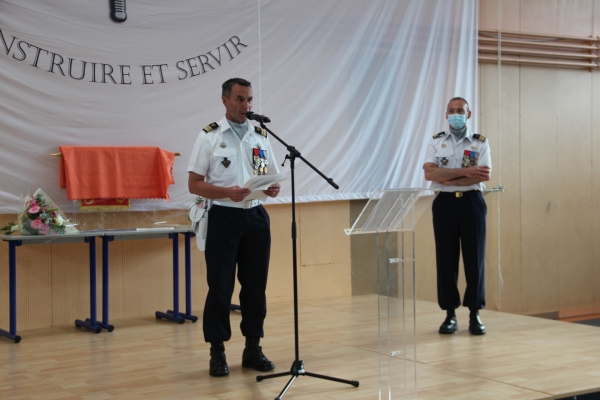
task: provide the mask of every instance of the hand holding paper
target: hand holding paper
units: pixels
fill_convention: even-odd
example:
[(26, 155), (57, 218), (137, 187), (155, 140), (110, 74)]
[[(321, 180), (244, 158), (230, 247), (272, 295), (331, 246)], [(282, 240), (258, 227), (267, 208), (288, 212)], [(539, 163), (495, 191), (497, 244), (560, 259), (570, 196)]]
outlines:
[(279, 183), (274, 183), (265, 190), (263, 190), (263, 193), (270, 197), (275, 198), (279, 194), (280, 190), (281, 187)]

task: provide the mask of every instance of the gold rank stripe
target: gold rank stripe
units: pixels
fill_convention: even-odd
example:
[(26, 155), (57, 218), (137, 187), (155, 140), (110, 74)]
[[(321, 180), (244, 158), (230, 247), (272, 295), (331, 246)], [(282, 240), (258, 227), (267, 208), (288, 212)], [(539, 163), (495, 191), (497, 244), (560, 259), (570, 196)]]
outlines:
[(208, 125), (204, 128), (203, 129), (206, 133), (210, 132), (210, 131), (219, 127), (218, 123), (214, 122)]
[(259, 127), (255, 126), (255, 133), (259, 134), (265, 137), (267, 137), (267, 131)]

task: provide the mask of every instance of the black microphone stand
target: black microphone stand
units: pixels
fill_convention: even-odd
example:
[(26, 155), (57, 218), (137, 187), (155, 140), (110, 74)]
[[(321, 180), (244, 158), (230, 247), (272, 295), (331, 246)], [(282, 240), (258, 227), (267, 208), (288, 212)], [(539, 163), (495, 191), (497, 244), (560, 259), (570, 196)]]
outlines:
[(294, 179), (295, 159), (299, 158), (302, 160), (336, 189), (340, 188), (332, 179), (327, 177), (305, 159), (301, 155), (293, 146), (290, 146), (268, 129), (261, 119), (260, 126), (267, 131), (276, 139), (285, 146), (289, 152), (286, 156), (282, 166), (284, 166), (286, 160), (290, 160), (292, 197), (292, 229), (293, 251), (293, 279), (294, 301), (294, 322), (295, 344), (295, 359), (292, 364), (290, 371), (286, 372), (267, 375), (260, 375), (256, 377), (256, 381), (284, 376), (292, 376), (276, 399), (274, 400), (281, 400), (284, 395), (296, 378), (300, 376), (307, 376), (349, 384), (355, 387), (359, 386), (359, 381), (353, 381), (307, 372), (304, 368), (304, 361), (299, 359), (299, 335), (298, 312), (297, 268), (296, 226), (295, 211), (295, 183)]

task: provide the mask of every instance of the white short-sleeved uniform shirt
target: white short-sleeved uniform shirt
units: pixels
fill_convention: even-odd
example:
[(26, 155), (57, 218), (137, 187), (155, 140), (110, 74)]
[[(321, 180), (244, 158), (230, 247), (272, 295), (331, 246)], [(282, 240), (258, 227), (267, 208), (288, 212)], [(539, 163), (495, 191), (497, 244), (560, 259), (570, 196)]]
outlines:
[[(468, 131), (465, 137), (457, 142), (456, 138), (448, 131), (444, 131), (433, 136), (428, 145), (425, 162), (435, 164), (441, 168), (460, 168), (476, 165), (492, 167), (489, 143), (486, 137)], [(477, 190), (484, 191), (485, 187), (484, 182), (468, 186), (445, 186), (437, 182), (432, 182), (432, 189), (438, 191), (452, 192), (459, 191)]]
[[(213, 185), (222, 187), (243, 186), (245, 182), (254, 176), (254, 157), (255, 149), (262, 151), (264, 158), (268, 160), (266, 175), (278, 174), (279, 170), (266, 131), (248, 123), (248, 128), (241, 141), (232, 128), (227, 119), (224, 118), (217, 123), (212, 123), (202, 130), (194, 145), (187, 171), (204, 176), (207, 182)], [(218, 200), (213, 204), (219, 204)]]

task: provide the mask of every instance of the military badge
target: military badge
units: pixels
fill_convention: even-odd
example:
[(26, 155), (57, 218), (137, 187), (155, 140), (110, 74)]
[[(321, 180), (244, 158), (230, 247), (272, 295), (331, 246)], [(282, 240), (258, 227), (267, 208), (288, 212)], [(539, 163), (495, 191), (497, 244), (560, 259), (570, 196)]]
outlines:
[(231, 163), (231, 161), (226, 158), (228, 157), (225, 157), (221, 163), (225, 168), (229, 168), (228, 167)]
[(223, 141), (220, 145), (221, 148), (226, 148), (227, 146), (228, 145), (224, 142)]
[(448, 163), (448, 159), (445, 157), (441, 159), (441, 163), (444, 165), (446, 165)]

